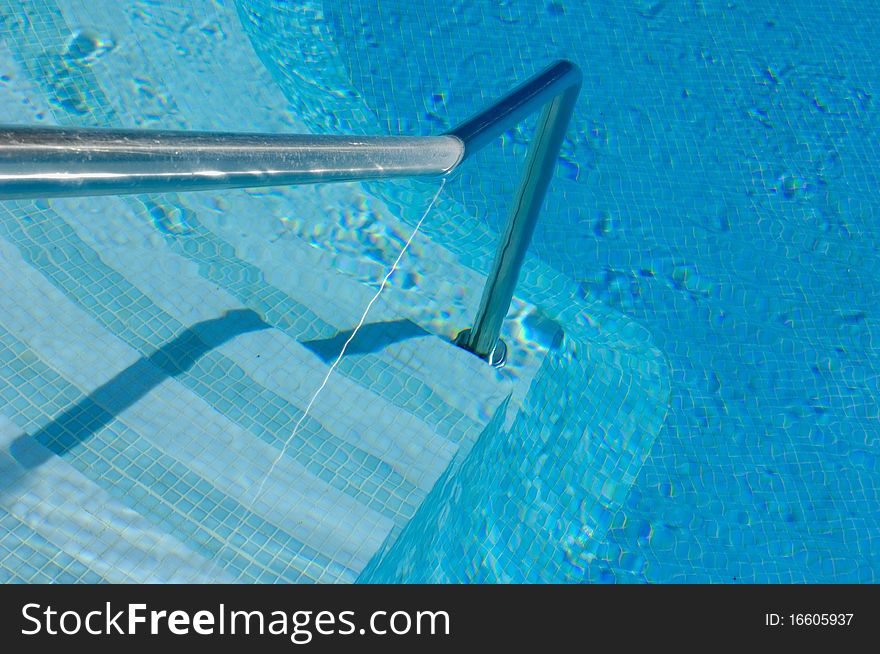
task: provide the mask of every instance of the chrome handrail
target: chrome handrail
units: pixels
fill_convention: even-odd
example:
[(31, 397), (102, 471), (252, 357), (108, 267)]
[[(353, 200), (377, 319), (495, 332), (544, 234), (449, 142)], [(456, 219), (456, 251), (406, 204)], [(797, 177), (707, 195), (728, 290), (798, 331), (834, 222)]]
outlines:
[(463, 157), (463, 142), (452, 136), (416, 137), (352, 137), (321, 135), (290, 135), (102, 129), (12, 127), (0, 127), (0, 200), (5, 199), (223, 189), (445, 174), (455, 168)]
[(292, 135), (12, 126), (0, 126), (0, 200), (53, 197), (221, 189), (448, 174), (474, 153), (528, 115), (543, 107), (525, 166), (473, 327), (460, 333), (455, 343), (496, 365), (503, 365), (506, 350), (498, 335), (512, 298), (519, 273), (553, 171), (581, 84), (581, 73), (575, 64), (559, 60), (445, 135), (425, 137), (359, 137), (316, 135)]

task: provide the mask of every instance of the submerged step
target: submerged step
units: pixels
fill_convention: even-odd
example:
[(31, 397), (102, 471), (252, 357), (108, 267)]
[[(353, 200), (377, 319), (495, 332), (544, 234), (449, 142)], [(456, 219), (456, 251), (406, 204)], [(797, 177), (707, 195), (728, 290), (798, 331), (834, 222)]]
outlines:
[[(352, 580), (388, 538), (399, 532), (452, 459), (460, 445), (436, 434), (433, 427), (346, 376), (334, 375), (310, 410), (311, 429), (298, 435), (305, 445), (317, 438), (322, 446), (278, 455), (292, 434), (289, 422), (271, 423), (272, 405), (263, 412), (263, 427), (276, 427), (271, 441), (240, 425), (245, 406), (268, 396), (303, 410), (330, 365), (311, 350), (263, 322), (254, 312), (244, 325), (231, 325), (232, 334), (218, 334), (223, 316), (250, 312), (198, 274), (198, 267), (160, 246), (145, 250), (128, 243), (103, 248), (100, 259), (88, 257), (88, 243), (72, 232), (50, 247), (79, 248), (79, 267), (66, 276), (40, 256), (26, 261), (11, 243), (2, 241), (3, 295), (15, 304), (0, 323), (107, 412), (140, 439), (264, 520), (281, 528), (326, 561), (312, 577), (322, 581)], [(493, 378), (484, 362), (433, 336), (420, 339), (431, 347), (396, 359), (398, 370), (411, 363), (422, 378), (448, 379), (449, 374), (467, 379), (471, 407), (459, 404), (470, 424), (492, 414), (510, 392), (510, 387)], [(115, 270), (128, 286), (115, 289), (122, 296), (136, 294), (144, 316), (126, 310), (121, 322), (119, 306), (74, 288), (75, 280), (98, 276), (111, 284)], [(244, 517), (226, 536), (233, 550), (241, 538), (256, 538), (260, 528)], [(175, 347), (148, 348), (145, 333), (161, 324), (169, 330)], [(358, 493), (331, 481), (321, 470), (337, 475), (352, 469), (352, 456), (365, 472), (346, 480)], [(225, 386), (212, 373), (220, 369), (241, 379), (237, 387)], [(355, 284), (337, 275), (332, 284), (341, 291)], [(144, 504), (136, 507), (147, 520), (162, 523)], [(285, 558), (282, 551), (267, 557), (269, 564)], [(154, 271), (175, 268), (175, 275), (156, 275)], [(90, 448), (88, 433), (75, 447)], [(187, 338), (199, 356), (186, 353)], [(262, 483), (265, 490), (258, 499), (253, 493)], [(384, 501), (394, 508), (390, 512), (379, 510)], [(223, 559), (223, 545), (212, 554)], [(19, 248), (28, 239), (19, 232)], [(161, 499), (161, 489), (147, 489)], [(116, 467), (114, 475), (130, 474)], [(405, 393), (406, 378), (398, 384)], [(369, 470), (371, 459), (379, 470)], [(304, 560), (300, 568), (314, 567)], [(158, 314), (165, 322), (152, 322)], [(352, 446), (346, 453), (339, 444)]]
[[(26, 343), (42, 359), (67, 378), (116, 419), (135, 431), (145, 441), (187, 468), (225, 496), (230, 497), (269, 522), (283, 526), (297, 540), (318, 550), (331, 549), (335, 560), (347, 568), (360, 567), (391, 530), (391, 521), (332, 487), (305, 469), (303, 465), (287, 456), (279, 461), (258, 502), (252, 495), (277, 455), (278, 449), (252, 435), (161, 370), (154, 374), (151, 363), (108, 333), (37, 274), (29, 270), (7, 245), (2, 258), (4, 296), (16, 305), (0, 317), (0, 323)], [(96, 426), (68, 421), (81, 447), (88, 447)], [(134, 377), (123, 374), (134, 366), (140, 366)], [(155, 379), (156, 385), (142, 386), (143, 379)], [(163, 474), (156, 470), (152, 475), (160, 482)], [(185, 505), (193, 500), (184, 497), (177, 500)]]
[[(140, 583), (147, 581), (166, 583), (204, 583), (220, 581), (231, 582), (235, 579), (214, 563), (190, 549), (171, 534), (160, 531), (146, 518), (113, 499), (93, 482), (24, 434), (23, 430), (0, 414), (0, 509), (14, 515), (32, 530), (99, 575), (104, 580), (115, 583)], [(45, 459), (45, 463), (37, 468), (29, 468), (19, 463), (22, 456)]]
[[(395, 321), (382, 298), (369, 314), (366, 329), (380, 335), (374, 348), (360, 349), (365, 340), (358, 336), (339, 370), (311, 408), (310, 415), (339, 438), (390, 465), (395, 472), (420, 489), (428, 490), (456, 450), (462, 425), (457, 423), (452, 439), (437, 434), (438, 420), (448, 415), (479, 426), (511, 391), (511, 384), (499, 383), (492, 371), (412, 323), (420, 338), (395, 342)], [(296, 280), (297, 294), (283, 292), (258, 278), (248, 283), (255, 300), (260, 292), (287, 299), (288, 309), (312, 317), (281, 331), (266, 324), (218, 344), (212, 354), (221, 355), (252, 381), (304, 409), (345, 341), (334, 336), (351, 332), (342, 326), (355, 327), (373, 292), (317, 259), (318, 250), (294, 243), (277, 257)], [(100, 252), (101, 262), (125, 277), (154, 307), (155, 318), (191, 326), (195, 333), (207, 331), (198, 326), (240, 306), (244, 293), (233, 293), (214, 282), (204, 259), (187, 257), (187, 244), (217, 244), (210, 234), (156, 242), (155, 228), (141, 220), (121, 198), (58, 201), (55, 205), (69, 209), (69, 222), (84, 246)], [(420, 418), (403, 396), (416, 383), (431, 394), (430, 402), (438, 408), (436, 420), (426, 413)], [(370, 368), (380, 368), (386, 376), (398, 381), (391, 394), (375, 384)], [(466, 379), (481, 385), (480, 393), (462, 393), (457, 380)], [(231, 268), (237, 260), (230, 252), (222, 254)], [(320, 341), (335, 341), (323, 352), (316, 344)], [(308, 335), (323, 332), (334, 335), (321, 340)], [(363, 365), (350, 369), (345, 367), (355, 358)], [(446, 365), (465, 361), (454, 370), (446, 370)], [(108, 237), (114, 233), (126, 235), (122, 241)], [(338, 411), (341, 400), (349, 408)], [(354, 424), (349, 413), (359, 414)]]

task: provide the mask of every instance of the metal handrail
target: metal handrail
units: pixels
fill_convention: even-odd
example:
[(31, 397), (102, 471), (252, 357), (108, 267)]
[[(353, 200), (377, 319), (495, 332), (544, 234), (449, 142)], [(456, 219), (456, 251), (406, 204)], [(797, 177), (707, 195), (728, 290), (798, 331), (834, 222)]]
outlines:
[(446, 174), (456, 167), (463, 156), (463, 142), (452, 136), (418, 137), (348, 137), (317, 135), (289, 135), (101, 129), (13, 127), (0, 127), (0, 200), (7, 199), (223, 189), (359, 180), (391, 177)]
[(526, 164), (473, 327), (459, 334), (455, 343), (496, 365), (503, 365), (506, 349), (498, 338), (558, 155), (581, 84), (581, 72), (573, 63), (559, 60), (445, 135), (425, 137), (358, 137), (314, 135), (240, 134), (233, 133), (6, 126), (0, 128), (0, 200), (31, 198), (222, 189), (449, 174), (471, 155), (528, 115), (543, 107), (528, 154)]

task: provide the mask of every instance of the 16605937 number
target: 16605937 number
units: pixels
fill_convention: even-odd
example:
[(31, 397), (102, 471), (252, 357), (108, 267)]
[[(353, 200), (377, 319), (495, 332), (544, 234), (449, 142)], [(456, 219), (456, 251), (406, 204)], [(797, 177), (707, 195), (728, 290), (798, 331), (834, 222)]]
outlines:
[(795, 626), (847, 626), (851, 624), (854, 614), (850, 613), (794, 613), (790, 615), (790, 625)]

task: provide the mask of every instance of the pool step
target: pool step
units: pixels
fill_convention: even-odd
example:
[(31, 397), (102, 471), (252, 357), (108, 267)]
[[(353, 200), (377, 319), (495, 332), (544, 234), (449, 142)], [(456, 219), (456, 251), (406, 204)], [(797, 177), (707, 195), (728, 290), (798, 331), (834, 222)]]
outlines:
[[(139, 583), (147, 579), (159, 583), (203, 583), (219, 581), (231, 582), (235, 579), (214, 563), (194, 552), (173, 536), (158, 529), (147, 519), (111, 497), (91, 480), (24, 434), (22, 430), (5, 416), (0, 415), (0, 511), (17, 517), (30, 531), (0, 535), (3, 550), (13, 551), (35, 533), (107, 581), (113, 583)], [(45, 459), (45, 463), (36, 468), (25, 467), (19, 461), (23, 448), (28, 449), (27, 456)], [(21, 574), (34, 563), (22, 559), (14, 572)]]
[[(300, 241), (267, 245), (253, 263), (235, 256), (245, 247), (240, 243), (218, 239), (210, 232), (157, 241), (155, 228), (137, 215), (125, 198), (61, 199), (55, 202), (82, 243), (100, 254), (102, 263), (121, 274), (154, 306), (157, 319), (191, 326), (196, 335), (207, 330), (201, 326), (232, 310), (248, 310), (240, 301), (251, 300), (248, 307), (264, 308), (268, 319), (284, 323), (284, 316), (274, 317), (276, 306), (302, 312), (311, 323), (324, 322), (321, 331), (329, 337), (318, 339), (300, 335), (319, 331), (296, 324), (244, 332), (217, 346), (213, 353), (224, 357), (252, 381), (302, 408), (308, 405), (347, 336), (357, 324), (375, 291), (334, 269), (324, 253)], [(515, 386), (475, 357), (417, 325), (418, 312), (402, 315), (384, 300), (397, 291), (390, 285), (368, 314), (365, 330), (379, 334), (372, 343), (356, 337), (341, 364), (313, 405), (309, 416), (344, 440), (389, 464), (393, 470), (414, 486), (427, 492), (461, 442), (471, 443)], [(234, 283), (219, 288), (206, 267), (231, 268), (236, 265), (250, 266), (250, 272), (259, 274), (243, 294)], [(224, 198), (226, 215), (232, 223), (262, 209), (259, 199), (242, 195)], [(394, 325), (401, 322), (411, 325), (419, 337), (394, 342)], [(425, 412), (410, 395), (417, 385), (433, 412)], [(355, 424), (338, 410), (341, 399), (359, 414)], [(190, 255), (191, 250), (206, 250), (218, 246), (214, 259)], [(260, 295), (284, 298), (275, 306), (261, 307)], [(369, 369), (378, 368), (392, 383), (374, 387), (378, 375)], [(272, 274), (291, 278), (281, 289), (271, 283)], [(215, 198), (191, 198), (191, 204), (211, 203)], [(315, 344), (332, 342), (323, 350)], [(258, 233), (248, 236), (252, 241), (262, 236)], [(460, 271), (448, 270), (451, 279)], [(354, 359), (362, 365), (348, 366)]]
[[(101, 254), (102, 262), (122, 275), (159, 310), (163, 320), (172, 319), (183, 325), (198, 325), (244, 303), (261, 311), (276, 328), (243, 334), (216, 349), (264, 387), (281, 393), (301, 407), (306, 405), (376, 291), (336, 268), (334, 257), (298, 238), (271, 243), (273, 221), (253, 221), (249, 216), (273, 215), (274, 199), (238, 194), (223, 194), (224, 220), (240, 229), (199, 229), (197, 233), (163, 240), (127, 198), (73, 198), (55, 201), (84, 245)], [(505, 377), (462, 350), (451, 346), (446, 336), (431, 335), (432, 324), (424, 324), (424, 307), (406, 306), (396, 285), (390, 283), (379, 300), (372, 305), (361, 334), (352, 342), (329, 386), (312, 408), (311, 415), (322, 424), (329, 419), (345, 427), (333, 414), (333, 396), (357, 397), (379, 431), (406, 433), (412, 420), (413, 436), (395, 436), (401, 443), (381, 444), (357, 435), (369, 452), (389, 461), (396, 471), (424, 490), (434, 483), (421, 484), (420, 476), (435, 480), (438, 466), (419, 463), (406, 453), (410, 448), (442, 463), (459, 443), (471, 444), (510, 392), (523, 393), (541, 358), (532, 356), (518, 371), (520, 383), (512, 376)], [(478, 288), (485, 278), (450, 262), (444, 271), (445, 279)], [(218, 197), (212, 193), (188, 196), (187, 206), (207, 223)], [(322, 204), (306, 205), (307, 195), (296, 206), (303, 212), (318, 214)], [(245, 284), (236, 283), (233, 272), (253, 277)], [(349, 201), (350, 188), (339, 188), (340, 201)], [(462, 392), (464, 379), (479, 392)], [(393, 280), (408, 274), (406, 261)], [(290, 320), (284, 312), (299, 315)]]
[[(181, 499), (201, 510), (189, 513), (168, 506), (178, 520), (197, 522), (217, 509), (211, 493), (238, 502), (241, 519), (226, 519), (209, 555), (231, 564), (237, 561), (226, 549), (255, 566), (261, 552), (247, 554), (236, 542), (277, 526), (295, 542), (290, 551), (277, 544), (256, 578), (266, 579), (270, 571), (280, 580), (352, 581), (389, 535), (401, 529), (459, 447), (436, 434), (429, 425), (341, 375), (332, 377), (310, 413), (325, 435), (301, 434), (300, 439), (307, 442), (314, 436), (323, 446), (279, 456), (290, 429), (279, 429), (270, 444), (231, 419), (223, 406), (237, 399), (226, 392), (210, 402), (158, 364), (161, 360), (144, 356), (99, 325), (87, 309), (74, 303), (27, 263), (11, 245), (2, 242), (2, 292), (10, 306), (0, 323), (111, 415), (109, 430), (118, 422), (138, 435), (128, 449), (151, 448), (187, 468), (197, 480), (211, 484), (212, 492)], [(206, 353), (198, 362), (227, 360), (246, 378), (243, 386), (265, 389), (263, 394), (304, 408), (326, 373), (328, 364), (283, 333), (268, 327), (238, 334)], [(193, 341), (211, 344), (210, 323), (236, 305), (222, 290), (211, 287), (193, 266), (183, 265), (175, 276), (157, 276), (154, 271), (168, 268), (160, 247), (149, 251), (121, 247), (102, 250), (102, 261), (118, 265), (167, 318), (188, 326)], [(447, 355), (434, 364), (452, 364), (434, 375), (442, 377), (456, 368), (469, 379), (469, 396), (487, 402), (479, 391), (481, 378), (487, 395), (500, 399), (505, 387), (486, 378), (484, 363), (445, 342), (434, 346)], [(168, 501), (160, 489), (147, 485), (145, 500), (132, 506), (152, 520), (150, 505)], [(366, 474), (331, 478), (351, 462), (338, 444), (348, 444)], [(80, 435), (75, 447), (89, 449), (91, 436), (104, 447), (114, 438), (97, 433)], [(129, 479), (142, 473), (112, 464), (112, 475)], [(132, 370), (159, 383), (139, 386)], [(141, 324), (136, 314), (126, 320), (132, 327)], [(336, 279), (333, 288), (345, 289), (345, 279)], [(130, 394), (143, 394), (130, 405)], [(263, 492), (258, 499), (253, 494), (263, 484)], [(159, 288), (149, 281), (164, 278)], [(190, 373), (181, 366), (180, 379)], [(262, 523), (254, 527), (250, 515)]]

